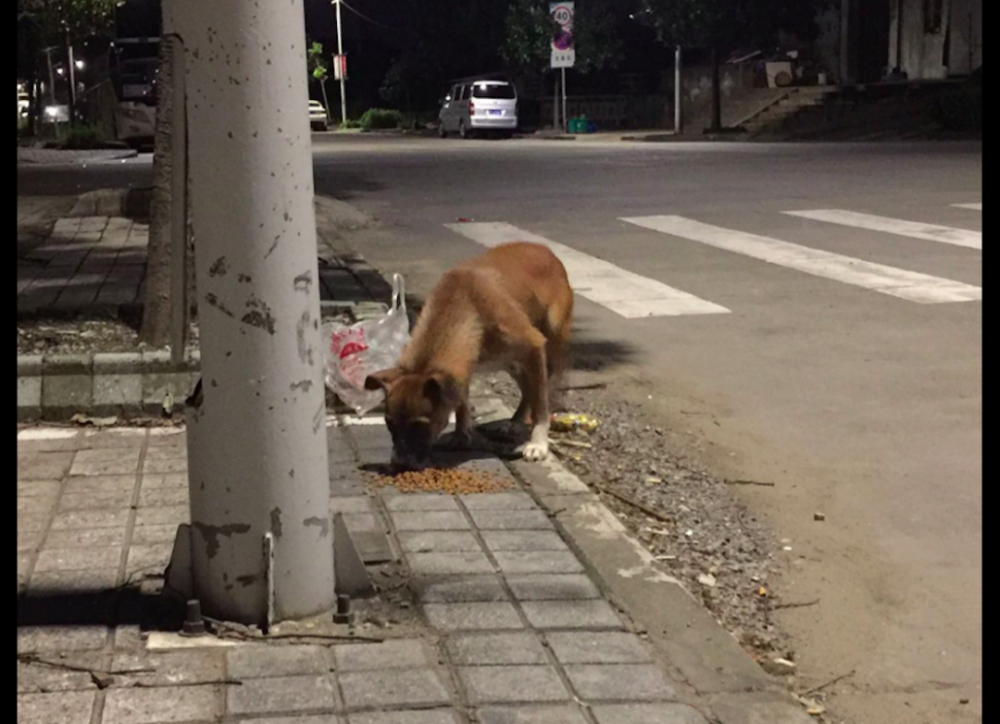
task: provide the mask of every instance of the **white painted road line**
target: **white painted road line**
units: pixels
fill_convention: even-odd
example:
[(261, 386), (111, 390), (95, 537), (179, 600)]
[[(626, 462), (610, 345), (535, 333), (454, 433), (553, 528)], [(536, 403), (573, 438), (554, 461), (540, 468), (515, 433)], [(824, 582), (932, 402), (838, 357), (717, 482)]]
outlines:
[(981, 211), (983, 210), (983, 203), (969, 203), (967, 204), (954, 204), (953, 206), (956, 208), (972, 210)]
[(467, 223), (445, 225), (451, 230), (485, 247), (491, 248), (513, 241), (533, 242), (549, 247), (564, 264), (575, 292), (581, 296), (629, 319), (662, 316), (721, 314), (730, 313), (728, 309), (658, 282), (620, 268), (612, 264), (569, 247), (505, 223)]
[(714, 247), (813, 275), (838, 281), (915, 302), (928, 304), (973, 301), (982, 299), (982, 291), (980, 287), (878, 264), (758, 235), (713, 226), (677, 216), (653, 216), (621, 219), (626, 222), (662, 233), (706, 244)]
[(982, 232), (890, 218), (844, 210), (831, 209), (827, 210), (792, 211), (783, 213), (793, 216), (851, 227), (870, 230), (975, 249), (982, 249)]

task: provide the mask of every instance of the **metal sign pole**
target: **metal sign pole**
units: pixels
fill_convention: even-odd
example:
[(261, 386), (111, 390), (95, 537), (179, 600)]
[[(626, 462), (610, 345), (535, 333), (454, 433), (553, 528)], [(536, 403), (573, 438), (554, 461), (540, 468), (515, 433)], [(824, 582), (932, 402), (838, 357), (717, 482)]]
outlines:
[(342, 28), (341, 7), (340, 0), (335, 0), (338, 44), (338, 69), (340, 80), (341, 102), (341, 114), (342, 124), (346, 126), (347, 120), (346, 81), (343, 64), (343, 43)]
[(575, 66), (575, 50), (573, 46), (573, 18), (575, 10), (575, 3), (571, 0), (564, 0), (560, 2), (552, 2), (549, 6), (550, 15), (560, 29), (558, 34), (552, 39), (551, 67), (560, 69), (561, 87), (561, 101), (558, 92), (554, 98), (554, 119), (558, 118), (560, 104), (562, 112), (562, 123), (554, 122), (554, 131), (560, 128), (564, 134), (568, 131), (566, 68)]
[(675, 115), (674, 124), (675, 134), (681, 134), (683, 130), (682, 99), (682, 47), (677, 45), (675, 55)]
[(567, 101), (566, 76), (566, 68), (562, 68), (561, 73), (562, 103), (562, 128), (564, 133), (568, 132)]
[(558, 75), (554, 75), (553, 109), (553, 124), (552, 128), (553, 132), (557, 132), (561, 126), (560, 121), (560, 89), (559, 91), (560, 81)]

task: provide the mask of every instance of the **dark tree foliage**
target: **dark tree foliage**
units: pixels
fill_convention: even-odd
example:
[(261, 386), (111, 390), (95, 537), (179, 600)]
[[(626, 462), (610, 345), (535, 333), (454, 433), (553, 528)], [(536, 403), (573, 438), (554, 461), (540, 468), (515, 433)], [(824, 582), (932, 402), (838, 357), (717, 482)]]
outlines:
[(719, 64), (721, 55), (736, 48), (765, 47), (772, 43), (780, 31), (790, 32), (804, 39), (812, 37), (815, 32), (815, 20), (819, 9), (828, 0), (641, 0), (640, 18), (655, 28), (661, 40), (667, 44), (710, 49), (713, 69), (713, 109), (711, 130), (721, 129), (721, 114), (719, 86)]
[[(633, 22), (632, 17), (636, 4), (630, 0), (577, 0), (574, 27), (575, 44), (577, 55), (575, 70), (583, 72), (604, 70), (616, 66), (622, 59), (626, 24)], [(501, 53), (508, 65), (515, 68), (540, 70), (549, 67), (551, 43), (555, 28), (549, 14), (549, 0), (513, 0), (509, 5), (505, 25), (505, 35)]]

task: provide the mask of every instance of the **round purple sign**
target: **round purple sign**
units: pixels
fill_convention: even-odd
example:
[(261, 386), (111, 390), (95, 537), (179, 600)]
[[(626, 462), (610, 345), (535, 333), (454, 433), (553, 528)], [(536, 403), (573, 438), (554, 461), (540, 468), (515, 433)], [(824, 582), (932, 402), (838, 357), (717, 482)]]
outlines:
[(553, 46), (558, 50), (563, 51), (571, 49), (573, 45), (573, 11), (571, 7), (567, 5), (556, 5), (552, 7), (551, 16), (560, 27), (560, 29), (553, 40)]

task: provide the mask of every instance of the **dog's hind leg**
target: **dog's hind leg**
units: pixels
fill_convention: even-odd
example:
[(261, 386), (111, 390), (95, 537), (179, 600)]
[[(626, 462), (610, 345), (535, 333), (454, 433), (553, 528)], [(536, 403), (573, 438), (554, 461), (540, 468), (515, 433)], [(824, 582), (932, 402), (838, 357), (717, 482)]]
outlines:
[(554, 411), (562, 408), (562, 395), (559, 389), (565, 379), (566, 372), (569, 366), (569, 346), (572, 327), (573, 296), (570, 290), (565, 299), (561, 300), (561, 304), (555, 305), (553, 310), (549, 317), (550, 330), (547, 336), (546, 355), (548, 377), (550, 409)]
[(510, 373), (519, 388), (521, 396), (521, 400), (517, 409), (511, 419), (512, 425), (527, 425), (531, 423), (530, 411), (530, 401), (528, 393), (527, 382), (523, 370), (517, 369)]

